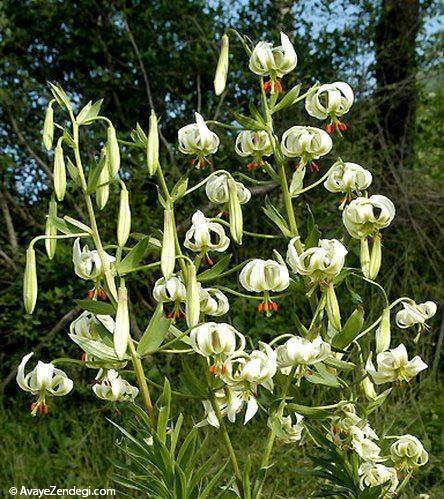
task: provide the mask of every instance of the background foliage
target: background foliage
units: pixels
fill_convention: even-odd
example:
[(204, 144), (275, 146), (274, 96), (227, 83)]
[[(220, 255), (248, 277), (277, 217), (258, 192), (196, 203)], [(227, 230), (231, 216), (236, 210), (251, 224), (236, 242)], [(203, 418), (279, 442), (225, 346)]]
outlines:
[[(212, 83), (220, 36), (229, 25), (255, 39), (276, 40), (281, 29), (293, 38), (299, 59), (297, 70), (283, 82), (287, 88), (299, 81), (307, 86), (315, 81), (347, 80), (354, 88), (358, 99), (348, 116), (349, 131), (339, 146), (342, 159), (359, 163), (373, 172), (377, 190), (394, 200), (398, 215), (384, 239), (385, 250), (382, 277), (392, 298), (403, 295), (443, 302), (443, 212), (442, 125), (444, 113), (441, 60), (443, 44), (439, 28), (439, 3), (429, 0), (320, 0), (298, 1), (239, 0), (228, 3), (215, 0), (154, 0), (112, 1), (2, 0), (0, 6), (0, 198), (2, 228), (0, 235), (0, 323), (1, 339), (0, 368), (5, 409), (0, 418), (8, 443), (0, 452), (3, 484), (48, 485), (40, 463), (51, 462), (60, 486), (72, 484), (104, 486), (111, 483), (111, 468), (108, 459), (96, 457), (118, 455), (112, 444), (117, 435), (107, 428), (99, 403), (91, 402), (89, 383), (92, 372), (78, 372), (84, 386), (65, 401), (57, 403), (49, 420), (36, 422), (26, 414), (26, 399), (16, 392), (13, 368), (24, 353), (36, 349), (44, 359), (79, 353), (67, 338), (67, 324), (76, 314), (74, 300), (84, 296), (88, 288), (73, 277), (70, 244), (60, 243), (55, 260), (49, 263), (42, 250), (38, 256), (40, 295), (35, 315), (26, 317), (21, 301), (21, 282), (26, 244), (34, 236), (42, 232), (49, 199), (52, 158), (41, 147), (42, 116), (49, 97), (47, 81), (58, 81), (78, 105), (92, 99), (104, 98), (103, 112), (115, 123), (120, 140), (128, 140), (137, 122), (146, 130), (150, 107), (161, 117), (164, 162), (170, 182), (190, 167), (189, 160), (176, 152), (176, 129), (191, 121), (196, 109), (208, 119), (234, 120), (226, 109), (246, 110), (254, 89), (244, 52), (234, 40), (228, 90), (221, 101), (214, 96)], [(407, 492), (413, 496), (421, 492), (438, 493), (443, 484), (438, 460), (442, 451), (439, 365), (444, 329), (441, 309), (420, 344), (419, 353), (431, 367), (415, 389), (396, 394), (387, 412), (376, 414), (383, 426), (416, 433), (431, 450), (432, 462)], [(124, 148), (123, 169), (132, 194), (133, 229), (148, 234), (159, 222), (156, 191), (143, 166), (144, 158)], [(287, 303), (271, 322), (257, 316), (253, 306), (240, 299), (232, 303), (231, 318), (235, 326), (256, 341), (261, 331), (284, 332), (291, 326), (298, 300)], [(313, 481), (293, 473), (307, 465), (304, 449), (297, 446), (281, 448), (277, 464), (294, 463), (275, 485), (280, 496), (307, 497), (313, 490)], [(307, 218), (307, 202), (326, 237), (337, 224), (337, 202), (321, 188), (298, 202), (297, 211), (302, 228)], [(131, 283), (130, 294), (135, 317), (133, 328), (136, 338), (153, 308), (152, 285), (158, 275), (145, 273)], [(244, 214), (250, 231), (262, 232), (261, 207), (266, 193), (278, 203), (275, 192), (265, 192), (258, 187)], [(225, 144), (211, 168), (242, 170), (246, 163), (235, 156), (225, 135)], [(166, 373), (174, 380), (181, 369), (170, 357), (153, 357), (150, 375), (155, 381)], [(238, 445), (255, 456), (255, 424), (236, 429)], [(117, 204), (115, 196), (100, 220), (102, 230), (113, 238)], [(183, 206), (182, 230), (186, 230), (189, 215), (200, 205), (210, 212), (215, 211), (199, 193), (191, 204)], [(234, 258), (242, 260), (252, 255), (267, 257), (272, 246), (248, 248), (248, 240)], [(308, 117), (301, 111), (290, 110), (281, 123), (282, 130)], [(72, 194), (63, 209), (82, 215), (84, 208)], [(379, 309), (377, 295), (366, 294), (361, 299), (373, 305), (375, 316)], [(89, 432), (80, 437), (82, 421), (92, 421)], [(10, 461), (4, 448), (27, 449), (17, 452)], [(186, 402), (180, 410), (196, 411), (196, 419), (202, 415)], [(412, 341), (397, 330), (395, 340)], [(324, 169), (331, 165), (333, 156), (320, 163)], [(95, 137), (106, 134), (104, 129), (96, 128)], [(192, 173), (196, 182), (202, 173)]]

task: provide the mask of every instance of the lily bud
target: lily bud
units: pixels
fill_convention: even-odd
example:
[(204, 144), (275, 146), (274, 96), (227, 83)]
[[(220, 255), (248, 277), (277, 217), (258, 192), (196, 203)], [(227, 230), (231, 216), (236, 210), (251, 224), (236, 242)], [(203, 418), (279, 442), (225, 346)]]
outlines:
[(63, 152), (60, 140), (55, 149), (53, 178), (54, 190), (58, 201), (62, 201), (64, 198), (66, 190), (66, 170)]
[(229, 199), (229, 209), (230, 231), (231, 235), (236, 243), (242, 244), (243, 226), (243, 217), (241, 205), (237, 193), (237, 188), (234, 180), (230, 178), (228, 179)]
[(130, 337), (130, 328), (128, 306), (127, 290), (123, 279), (118, 290), (118, 295), (117, 310), (115, 324), (115, 329), (113, 337), (114, 341), (114, 347), (116, 354), (119, 359), (123, 359), (125, 355)]
[[(57, 236), (57, 229), (54, 223), (53, 218), (57, 216), (57, 204), (56, 200), (52, 197), (49, 204), (48, 216), (47, 217), (45, 229), (45, 236)], [(51, 260), (54, 256), (56, 250), (57, 244), (57, 239), (45, 239), (45, 248), (49, 259)]]
[(360, 258), (361, 268), (363, 273), (365, 277), (369, 278), (370, 276), (370, 255), (369, 248), (368, 239), (364, 237), (364, 238), (361, 239), (360, 252)]
[(54, 130), (54, 120), (53, 101), (51, 100), (48, 105), (45, 116), (43, 131), (43, 143), (47, 151), (48, 150), (52, 149)]
[(370, 258), (369, 273), (369, 278), (373, 280), (377, 277), (381, 266), (382, 260), (381, 237), (379, 233), (374, 236), (373, 241), (372, 249)]
[(175, 233), (174, 214), (172, 209), (166, 209), (164, 212), (164, 226), (161, 256), (161, 267), (164, 278), (169, 279), (174, 272), (176, 251), (175, 248)]
[(108, 183), (110, 179), (106, 156), (106, 148), (102, 148), (101, 157), (99, 167), (101, 170), (99, 175), (98, 184), (95, 194), (97, 205), (100, 211), (105, 207), (108, 201), (109, 197), (109, 185), (101, 185)]
[(386, 351), (390, 348), (391, 337), (390, 314), (390, 310), (388, 307), (384, 309), (379, 327), (376, 331), (376, 352), (378, 353)]
[(339, 305), (334, 288), (333, 284), (329, 284), (327, 288), (327, 292), (326, 309), (328, 318), (331, 324), (336, 330), (341, 331), (341, 319)]
[(196, 268), (193, 264), (189, 264), (187, 270), (186, 297), (186, 321), (189, 328), (196, 326), (199, 322), (200, 308), (200, 298), (199, 287), (196, 275)]
[(156, 114), (152, 109), (150, 116), (149, 123), (149, 131), (147, 145), (147, 163), (149, 174), (152, 175), (155, 173), (159, 166), (159, 139), (158, 124)]
[(117, 174), (119, 170), (120, 166), (120, 153), (115, 129), (111, 124), (107, 131), (107, 144), (106, 144), (107, 162), (110, 176), (113, 180)]
[(129, 196), (128, 192), (126, 188), (122, 188), (120, 194), (120, 204), (118, 221), (117, 234), (117, 239), (119, 247), (123, 247), (127, 241), (130, 233), (131, 223), (131, 214), (129, 202)]
[(221, 41), (221, 49), (217, 66), (214, 81), (214, 86), (215, 92), (217, 96), (221, 95), (225, 88), (226, 84), (228, 71), (229, 61), (229, 40), (228, 35), (224, 34)]
[(365, 376), (363, 380), (361, 381), (360, 385), (367, 399), (371, 401), (375, 400), (377, 398), (377, 394), (374, 385), (369, 376)]
[(29, 247), (26, 252), (26, 263), (24, 275), (23, 286), (23, 298), (25, 309), (28, 314), (32, 314), (36, 304), (38, 291), (38, 287), (36, 265), (35, 250), (31, 247)]

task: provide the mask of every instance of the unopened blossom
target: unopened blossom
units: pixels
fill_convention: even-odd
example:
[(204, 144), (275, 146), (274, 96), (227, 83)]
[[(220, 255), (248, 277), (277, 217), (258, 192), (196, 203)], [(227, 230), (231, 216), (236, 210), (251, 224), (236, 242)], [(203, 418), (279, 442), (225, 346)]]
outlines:
[(204, 119), (197, 111), (195, 114), (196, 122), (182, 127), (178, 132), (179, 149), (182, 153), (190, 155), (196, 155), (199, 157), (204, 157), (208, 155), (216, 153), (218, 149), (220, 141), (217, 135), (208, 128)]
[(327, 179), (324, 183), (324, 187), (331, 192), (345, 193), (349, 196), (353, 193), (360, 195), (361, 192), (366, 190), (372, 184), (372, 174), (360, 165), (355, 163), (338, 161), (334, 165)]
[(206, 357), (215, 356), (222, 356), (226, 357), (239, 354), (244, 351), (246, 343), (244, 335), (239, 332), (231, 325), (224, 323), (207, 322), (193, 328), (190, 334), (191, 344), (192, 348), (199, 354)]
[(329, 118), (334, 129), (328, 128), (329, 131), (333, 131), (333, 129), (345, 130), (347, 127), (337, 119), (348, 113), (354, 101), (354, 96), (353, 91), (347, 83), (341, 82), (333, 82), (335, 83), (321, 85), (313, 92), (309, 92), (305, 101), (305, 107), (309, 115), (322, 120)]
[(332, 279), (338, 275), (344, 266), (346, 256), (348, 252), (344, 245), (339, 241), (335, 239), (323, 239), (319, 240), (318, 246), (309, 248), (298, 255), (295, 245), (297, 238), (293, 238), (289, 243), (287, 253), (287, 262), (293, 271), (302, 275), (309, 276), (312, 280), (317, 281), (328, 279)]
[(139, 392), (138, 388), (132, 385), (127, 381), (123, 379), (117, 371), (113, 369), (106, 370), (108, 371), (99, 370), (96, 380), (97, 382), (93, 385), (92, 389), (97, 396), (101, 399), (113, 402), (118, 402), (131, 401), (135, 399)]
[(323, 361), (331, 355), (331, 348), (329, 344), (323, 341), (320, 335), (311, 341), (305, 338), (298, 336), (293, 336), (282, 345), (278, 346), (276, 350), (278, 364), (280, 368), (284, 368), (301, 365), (312, 365)]
[(396, 322), (399, 328), (408, 328), (417, 324), (422, 328), (427, 327), (426, 321), (434, 316), (437, 310), (437, 305), (432, 300), (421, 304), (417, 304), (413, 301), (405, 301), (401, 304), (405, 307), (396, 314)]
[[(281, 147), (282, 153), (287, 157), (292, 158), (299, 157), (300, 161), (299, 167), (301, 168), (316, 159), (329, 153), (333, 145), (332, 140), (328, 133), (321, 129), (315, 127), (298, 125), (291, 128), (284, 132), (281, 142)], [(315, 163), (311, 166), (315, 169), (319, 168)]]
[(97, 330), (97, 325), (100, 324), (104, 326), (110, 333), (114, 333), (115, 323), (114, 318), (109, 315), (94, 315), (88, 311), (84, 311), (81, 315), (70, 324), (70, 333), (88, 339), (99, 339), (99, 334)]
[(186, 289), (182, 279), (179, 275), (173, 275), (168, 279), (164, 277), (157, 280), (154, 285), (153, 294), (154, 299), (159, 303), (170, 302), (185, 302), (186, 296)]
[(226, 314), (230, 308), (228, 299), (226, 295), (218, 289), (214, 288), (203, 288), (201, 287), (199, 291), (200, 301), (200, 309), (201, 313), (217, 317)]
[(410, 434), (406, 434), (401, 436), (391, 445), (390, 450), (391, 457), (394, 463), (401, 468), (415, 467), (425, 465), (428, 461), (429, 457), (427, 452), (418, 438)]
[(359, 197), (352, 201), (346, 207), (343, 212), (343, 222), (350, 235), (354, 238), (360, 239), (375, 235), (382, 229), (389, 226), (395, 216), (395, 207), (392, 201), (383, 195), (373, 195), (368, 198), (364, 197)]
[(377, 369), (374, 365), (370, 355), (366, 364), (366, 370), (376, 384), (380, 384), (397, 381), (409, 381), (419, 373), (428, 367), (426, 363), (418, 355), (409, 361), (407, 351), (403, 343), (398, 346), (388, 351), (377, 354), (376, 359)]
[(244, 130), (238, 134), (235, 145), (235, 149), (237, 154), (242, 157), (253, 157), (254, 161), (249, 168), (251, 169), (262, 164), (264, 156), (269, 156), (273, 153), (273, 149), (269, 134), (264, 130)]
[(380, 454), (382, 449), (370, 438), (366, 432), (357, 426), (350, 426), (351, 442), (351, 446), (355, 451), (363, 460), (376, 462), (382, 460)]
[(360, 465), (358, 472), (360, 479), (360, 486), (363, 490), (368, 487), (373, 487), (381, 485), (387, 485), (389, 491), (394, 493), (399, 483), (399, 482), (395, 468), (389, 467), (382, 464), (370, 462), (365, 462)]
[(230, 240), (226, 235), (223, 226), (219, 223), (210, 221), (199, 209), (192, 217), (192, 223), (191, 227), (187, 232), (185, 236), (184, 246), (189, 249), (196, 252), (207, 251), (213, 251), (222, 252), (226, 250), (230, 244)]
[(294, 419), (292, 415), (285, 416), (281, 416), (279, 419), (281, 426), (282, 431), (285, 433), (285, 438), (283, 435), (279, 435), (279, 440), (284, 443), (292, 443), (301, 440), (304, 427), (303, 421), (305, 417), (300, 414), (294, 412)]
[(285, 290), (289, 285), (289, 273), (287, 268), (284, 263), (280, 263), (271, 259), (266, 260), (260, 259), (254, 259), (246, 264), (243, 268), (239, 276), (240, 283), (246, 290), (258, 293), (266, 291), (272, 291), (279, 292)]
[(69, 393), (73, 387), (73, 381), (67, 376), (65, 372), (57, 368), (51, 363), (46, 363), (39, 361), (34, 369), (25, 375), (25, 368), (29, 360), (33, 355), (33, 351), (23, 357), (17, 369), (16, 381), (21, 389), (34, 395), (38, 395), (37, 401), (31, 405), (32, 414), (35, 415), (37, 411), (47, 415), (48, 409), (46, 402), (46, 396), (63, 396)]
[[(208, 198), (212, 203), (221, 204), (228, 203), (229, 199), (229, 175), (224, 172), (211, 177), (206, 184), (205, 190)], [(236, 193), (239, 200), (240, 204), (246, 204), (251, 198), (251, 192), (240, 182), (235, 181)]]
[[(91, 279), (93, 280), (102, 275), (103, 271), (102, 261), (97, 250), (90, 250), (86, 244), (81, 250), (80, 244), (80, 240), (78, 237), (73, 244), (73, 260), (75, 273), (81, 278), (86, 280)], [(105, 252), (105, 257), (109, 264), (115, 262), (115, 258)]]
[(282, 45), (274, 47), (272, 43), (261, 41), (256, 45), (250, 57), (249, 67), (252, 72), (261, 76), (268, 76), (273, 80), (282, 76), (290, 72), (296, 67), (297, 61), (297, 56), (293, 46), (287, 35), (281, 32), (280, 36)]

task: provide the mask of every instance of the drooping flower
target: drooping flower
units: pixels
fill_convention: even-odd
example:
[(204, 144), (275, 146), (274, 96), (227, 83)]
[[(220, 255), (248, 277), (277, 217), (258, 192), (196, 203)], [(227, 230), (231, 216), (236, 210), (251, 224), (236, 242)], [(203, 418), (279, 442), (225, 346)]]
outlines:
[(417, 324), (418, 324), (420, 329), (427, 328), (426, 321), (435, 315), (437, 310), (437, 305), (432, 300), (421, 304), (417, 304), (413, 301), (408, 302), (404, 301), (402, 304), (404, 308), (396, 313), (396, 322), (399, 328), (408, 328)]
[(37, 401), (31, 405), (32, 415), (36, 415), (37, 410), (43, 414), (47, 414), (48, 410), (46, 403), (46, 396), (63, 396), (69, 393), (73, 387), (73, 381), (67, 376), (65, 372), (57, 368), (51, 363), (46, 363), (39, 361), (34, 369), (25, 375), (25, 368), (29, 359), (33, 356), (33, 351), (23, 357), (17, 369), (16, 381), (21, 389), (34, 395), (38, 395)]
[[(73, 260), (75, 273), (81, 278), (87, 280), (93, 280), (102, 275), (103, 271), (101, 259), (97, 250), (90, 250), (86, 244), (81, 250), (80, 244), (80, 240), (78, 237), (73, 244)], [(115, 262), (115, 258), (105, 252), (105, 257), (110, 264)]]
[(189, 249), (196, 252), (207, 251), (213, 251), (222, 252), (226, 250), (230, 244), (230, 240), (226, 235), (223, 226), (216, 222), (212, 222), (199, 210), (192, 216), (192, 226), (187, 232), (185, 236), (184, 246)]
[[(213, 203), (221, 204), (228, 203), (229, 199), (229, 184), (228, 186), (229, 176), (227, 173), (220, 173), (210, 178), (206, 184), (206, 188), (205, 189), (207, 197)], [(251, 198), (251, 192), (240, 182), (235, 182), (236, 191), (240, 204), (246, 204)]]
[(297, 61), (297, 56), (293, 46), (287, 35), (281, 32), (281, 46), (273, 47), (272, 43), (261, 41), (256, 45), (250, 57), (249, 67), (252, 72), (261, 76), (269, 76), (272, 81), (290, 72), (296, 67)]
[(74, 320), (70, 325), (70, 333), (88, 339), (97, 339), (100, 337), (97, 329), (97, 324), (102, 324), (110, 333), (114, 333), (115, 323), (114, 318), (109, 315), (94, 315), (88, 311), (84, 311), (81, 315)]
[(244, 351), (246, 343), (245, 337), (232, 326), (228, 324), (224, 323), (207, 322), (193, 328), (190, 334), (191, 344), (192, 348), (199, 354), (206, 357), (215, 356), (219, 358), (223, 357), (224, 359), (230, 356), (237, 355)]
[(200, 309), (201, 313), (217, 317), (223, 315), (227, 313), (230, 307), (229, 302), (227, 296), (218, 289), (214, 288), (204, 288), (200, 287)]
[(281, 424), (281, 429), (283, 433), (279, 434), (278, 437), (280, 441), (287, 444), (296, 442), (301, 440), (304, 427), (303, 421), (305, 417), (300, 414), (294, 412), (294, 417), (290, 414), (287, 416), (280, 416), (279, 420)]
[(429, 457), (427, 452), (418, 438), (410, 434), (406, 434), (401, 436), (391, 445), (390, 450), (392, 460), (398, 467), (403, 468), (422, 466), (428, 462)]
[(268, 291), (281, 292), (289, 286), (289, 273), (287, 268), (284, 263), (280, 263), (271, 259), (266, 260), (260, 259), (254, 259), (246, 264), (243, 268), (239, 276), (240, 283), (246, 290), (258, 293)]
[(360, 486), (363, 490), (368, 487), (373, 487), (386, 484), (389, 488), (388, 490), (394, 493), (399, 483), (399, 482), (395, 468), (389, 467), (382, 464), (370, 462), (365, 462), (360, 465), (358, 472), (360, 477)]
[(409, 361), (407, 351), (403, 343), (399, 346), (386, 352), (379, 353), (376, 358), (377, 370), (375, 367), (370, 356), (367, 361), (366, 366), (366, 370), (376, 384), (380, 384), (397, 381), (409, 381), (420, 372), (429, 367), (418, 355)]
[(324, 187), (331, 192), (336, 192), (345, 193), (349, 197), (353, 194), (359, 195), (371, 185), (372, 181), (372, 173), (357, 163), (337, 161), (334, 165), (327, 179), (324, 183)]
[(366, 461), (370, 461), (374, 462), (382, 460), (380, 455), (381, 449), (372, 439), (367, 433), (357, 426), (350, 426), (351, 442), (351, 446), (355, 451), (362, 459)]
[(281, 146), (282, 153), (287, 157), (292, 158), (299, 157), (300, 161), (298, 168), (302, 168), (310, 162), (312, 169), (318, 169), (318, 166), (312, 161), (329, 153), (333, 145), (331, 137), (323, 130), (315, 127), (307, 126), (293, 126), (282, 135)]
[(160, 278), (155, 282), (153, 290), (153, 296), (155, 300), (159, 303), (170, 302), (180, 303), (181, 302), (185, 302), (186, 296), (186, 290), (185, 286), (181, 277), (173, 274), (169, 279), (165, 279), (165, 277)]
[(216, 153), (218, 149), (220, 141), (218, 136), (208, 128), (204, 119), (197, 111), (195, 114), (196, 122), (182, 127), (178, 132), (179, 149), (182, 153), (190, 155), (196, 155), (200, 159), (197, 166), (204, 166), (206, 160), (201, 160), (206, 156)]
[(237, 154), (242, 157), (253, 157), (253, 162), (248, 164), (248, 169), (251, 170), (262, 165), (263, 165), (263, 156), (270, 156), (273, 152), (272, 144), (268, 133), (264, 130), (254, 131), (256, 130), (245, 130), (240, 132), (236, 139), (235, 148)]
[(287, 253), (287, 262), (292, 270), (302, 275), (309, 276), (314, 281), (318, 281), (327, 279), (331, 280), (339, 274), (343, 267), (345, 262), (345, 257), (348, 252), (344, 245), (336, 239), (320, 239), (317, 247), (308, 248), (299, 255), (296, 249), (295, 244), (297, 238), (293, 238), (289, 243)]
[(293, 336), (282, 345), (278, 346), (276, 350), (278, 364), (280, 368), (284, 368), (301, 365), (312, 365), (323, 361), (331, 355), (331, 348), (329, 344), (323, 341), (320, 335), (311, 341), (305, 338), (298, 336)]
[(96, 377), (97, 382), (93, 385), (92, 389), (97, 396), (101, 399), (113, 402), (120, 402), (131, 401), (135, 399), (139, 392), (138, 388), (131, 385), (128, 381), (124, 380), (116, 370), (110, 369), (105, 371), (101, 369)]

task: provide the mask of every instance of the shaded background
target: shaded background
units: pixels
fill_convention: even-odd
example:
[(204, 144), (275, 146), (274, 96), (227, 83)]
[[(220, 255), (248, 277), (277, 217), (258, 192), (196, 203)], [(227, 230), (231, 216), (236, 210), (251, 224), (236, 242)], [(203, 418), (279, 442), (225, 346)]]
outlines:
[[(421, 302), (430, 299), (443, 302), (443, 164), (442, 160), (443, 108), (442, 38), (439, 2), (413, 0), (275, 1), (237, 0), (230, 3), (198, 0), (108, 1), (3, 0), (0, 4), (0, 249), (0, 329), (1, 333), (0, 374), (4, 408), (0, 420), (8, 444), (0, 449), (0, 483), (48, 486), (45, 464), (62, 487), (70, 484), (104, 486), (112, 484), (109, 458), (116, 452), (112, 444), (115, 437), (90, 393), (91, 372), (69, 370), (73, 377), (81, 380), (76, 394), (57, 403), (49, 420), (32, 421), (26, 410), (27, 398), (17, 392), (13, 370), (24, 353), (34, 350), (45, 360), (66, 355), (79, 356), (79, 351), (67, 338), (68, 323), (77, 315), (73, 300), (84, 296), (89, 285), (76, 279), (72, 270), (70, 244), (60, 243), (54, 261), (49, 263), (41, 247), (38, 256), (39, 302), (34, 316), (25, 315), (21, 300), (25, 247), (31, 238), (42, 233), (51, 189), (52, 156), (40, 145), (44, 111), (50, 96), (46, 81), (58, 81), (77, 105), (103, 97), (102, 112), (114, 122), (120, 139), (128, 140), (137, 122), (146, 130), (150, 107), (161, 117), (163, 153), (167, 177), (172, 183), (190, 165), (188, 160), (176, 152), (176, 129), (192, 121), (196, 109), (208, 119), (233, 120), (230, 109), (247, 112), (248, 102), (257, 96), (257, 83), (241, 46), (233, 38), (228, 88), (221, 101), (214, 96), (212, 85), (221, 34), (231, 26), (253, 39), (277, 40), (281, 29), (293, 40), (299, 59), (297, 69), (283, 80), (286, 88), (301, 81), (305, 88), (317, 81), (347, 80), (355, 90), (356, 102), (346, 120), (350, 128), (331, 156), (320, 163), (325, 172), (337, 155), (371, 169), (374, 176), (372, 191), (387, 195), (395, 202), (398, 217), (384, 236), (384, 260), (381, 278), (392, 299), (406, 294)], [(378, 427), (417, 434), (432, 452), (431, 462), (413, 482), (405, 497), (428, 491), (432, 497), (441, 497), (442, 477), (440, 467), (443, 408), (439, 374), (441, 347), (444, 331), (441, 308), (417, 349), (430, 366), (420, 383), (394, 394), (390, 406), (378, 415)], [(123, 148), (123, 172), (132, 194), (133, 229), (148, 234), (160, 221), (155, 186), (146, 173), (142, 157)], [(270, 323), (257, 316), (252, 305), (239, 300), (232, 303), (230, 320), (255, 341), (263, 330), (284, 332), (294, 313), (296, 304), (290, 303)], [(275, 487), (282, 497), (307, 497), (314, 486), (307, 475), (295, 476), (294, 469), (308, 465), (302, 449), (284, 447), (278, 454), (278, 464), (293, 463), (295, 468), (280, 475)], [(325, 237), (337, 234), (337, 200), (321, 188), (297, 202), (297, 212), (303, 231), (309, 203)], [(135, 316), (132, 326), (136, 337), (143, 330), (153, 306), (151, 290), (157, 275), (145, 274), (131, 280), (130, 294)], [(222, 146), (212, 167), (240, 171), (246, 164), (233, 154), (232, 138), (221, 132)], [(249, 231), (264, 231), (260, 208), (265, 197), (259, 190), (245, 209)], [(164, 372), (179, 383), (180, 366), (171, 358), (153, 358), (149, 375), (158, 380)], [(237, 431), (239, 446), (254, 456), (260, 452), (254, 441), (262, 422)], [(114, 196), (99, 220), (106, 237), (113, 239), (117, 202)], [(284, 113), (278, 129), (283, 130), (296, 123), (313, 123), (301, 106)], [(63, 208), (63, 213), (83, 217), (84, 208), (72, 187)], [(98, 124), (84, 146), (92, 158), (106, 133)], [(207, 201), (199, 195), (183, 206), (182, 227), (186, 227), (189, 215)], [(374, 304), (367, 320), (380, 309), (377, 296), (356, 287), (365, 304)], [(252, 255), (247, 242), (234, 256), (237, 262)], [(266, 244), (252, 251), (257, 256), (268, 256), (272, 248)], [(406, 332), (395, 331), (394, 342), (411, 342)], [(200, 410), (185, 404), (180, 409), (200, 414)], [(269, 196), (279, 204), (278, 194), (270, 191)], [(195, 171), (192, 176), (196, 182), (203, 174)]]

